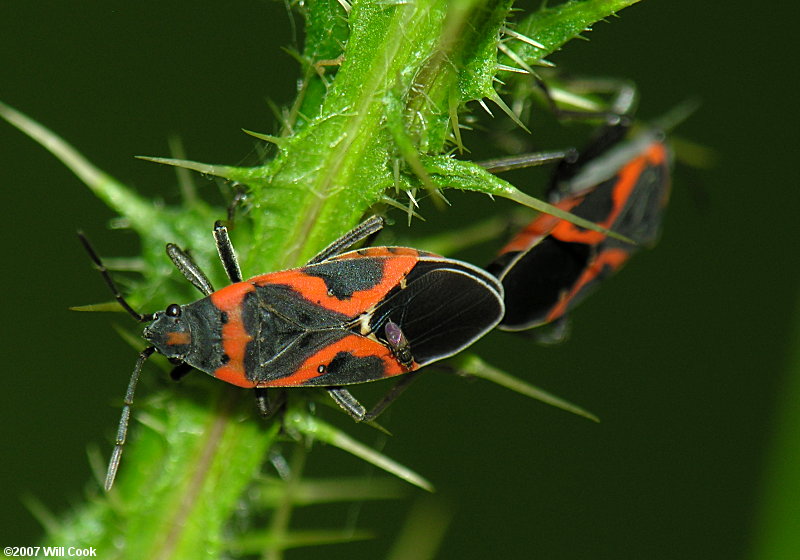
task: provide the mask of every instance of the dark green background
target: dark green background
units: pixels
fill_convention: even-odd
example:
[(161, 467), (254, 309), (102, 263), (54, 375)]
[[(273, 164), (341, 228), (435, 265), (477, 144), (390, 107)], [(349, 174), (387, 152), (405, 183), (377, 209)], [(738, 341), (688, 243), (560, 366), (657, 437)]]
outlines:
[[(395, 435), (384, 451), (432, 480), (453, 515), (440, 558), (656, 559), (746, 557), (754, 539), (765, 458), (774, 424), (775, 405), (786, 377), (798, 283), (798, 213), (796, 97), (787, 81), (795, 40), (775, 29), (792, 18), (773, 5), (763, 16), (753, 4), (664, 0), (635, 6), (550, 58), (572, 72), (633, 78), (642, 92), (641, 116), (652, 118), (690, 96), (700, 96), (704, 105), (678, 132), (717, 151), (717, 165), (708, 171), (678, 167), (663, 238), (657, 250), (643, 254), (576, 312), (572, 340), (558, 348), (540, 348), (514, 336), (495, 332), (479, 345), (483, 356), (504, 368), (592, 410), (604, 420), (599, 426), (482, 382), (470, 383), (438, 373), (425, 377), (395, 406), (387, 423)], [(173, 171), (132, 158), (135, 154), (168, 155), (167, 136), (179, 133), (192, 160), (231, 164), (254, 161), (256, 143), (239, 128), (271, 132), (276, 128), (266, 98), (283, 104), (292, 98), (296, 65), (279, 47), (292, 44), (291, 27), (282, 3), (243, 0), (222, 3), (134, 2), (11, 2), (0, 3), (0, 98), (60, 133), (100, 167), (148, 195), (176, 201)], [(3, 335), (0, 545), (35, 544), (41, 531), (19, 498), (32, 495), (58, 513), (79, 502), (90, 475), (86, 451), (93, 444), (106, 456), (121, 397), (135, 354), (109, 327), (124, 316), (70, 313), (66, 307), (108, 299), (73, 235), (78, 227), (86, 229), (109, 256), (135, 254), (136, 240), (127, 232), (103, 230), (112, 214), (49, 154), (5, 123), (0, 123), (0, 187), (3, 193)], [(392, 536), (410, 506), (405, 502), (366, 506), (357, 525)], [(381, 558), (388, 539), (292, 553), (289, 558)], [(487, 212), (485, 197), (461, 196), (446, 219), (428, 208), (426, 230), (442, 227), (445, 219), (461, 222)], [(310, 455), (311, 473), (361, 473), (364, 467), (332, 449)], [(343, 527), (346, 505), (307, 512), (317, 526)], [(371, 431), (353, 426), (353, 435), (370, 442)], [(215, 184), (201, 180), (205, 194), (218, 197)], [(539, 136), (544, 147), (560, 147)]]

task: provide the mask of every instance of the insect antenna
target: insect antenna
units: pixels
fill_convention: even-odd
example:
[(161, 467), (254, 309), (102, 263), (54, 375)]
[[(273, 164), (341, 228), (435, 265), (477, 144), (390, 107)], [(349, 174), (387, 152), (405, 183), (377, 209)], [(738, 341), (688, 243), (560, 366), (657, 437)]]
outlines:
[(133, 309), (121, 293), (106, 267), (92, 246), (88, 239), (82, 231), (78, 231), (77, 234), (79, 239), (108, 286), (117, 301), (133, 318), (139, 322), (147, 322), (153, 320), (153, 314), (142, 314)]
[[(110, 459), (104, 485), (105, 491), (111, 491), (120, 463), (121, 457), (126, 441), (135, 391), (144, 362), (155, 352), (156, 348), (151, 346), (146, 348), (140, 353), (135, 365), (126, 391), (121, 415), (115, 441), (115, 446)], [(142, 314), (133, 309), (124, 298), (103, 262), (83, 232), (78, 231), (78, 237), (87, 252), (117, 301), (137, 322), (147, 322), (154, 320), (154, 314)]]
[(104, 485), (105, 490), (108, 491), (112, 488), (119, 466), (122, 454), (126, 440), (135, 390), (137, 385), (144, 362), (155, 352), (155, 347), (147, 347), (140, 354), (136, 363), (127, 388), (115, 442), (115, 446), (110, 459)]

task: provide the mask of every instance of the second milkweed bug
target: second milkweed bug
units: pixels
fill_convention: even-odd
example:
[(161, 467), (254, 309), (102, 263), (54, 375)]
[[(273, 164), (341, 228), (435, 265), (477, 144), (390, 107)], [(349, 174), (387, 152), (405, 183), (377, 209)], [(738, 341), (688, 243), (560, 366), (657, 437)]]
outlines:
[(172, 304), (153, 314), (140, 314), (126, 302), (101, 260), (82, 233), (79, 237), (121, 306), (138, 321), (149, 323), (142, 336), (151, 344), (140, 353), (127, 389), (113, 453), (104, 485), (107, 490), (113, 485), (127, 433), (135, 389), (144, 362), (157, 351), (185, 370), (194, 368), (234, 385), (255, 389), (260, 410), (268, 412), (264, 390), (273, 387), (317, 386), (326, 388), (335, 401), (358, 421), (371, 419), (387, 406), (386, 398), (369, 414), (343, 386), (409, 373), (461, 351), (493, 328), (504, 314), (502, 285), (490, 274), (470, 264), (405, 247), (373, 247), (342, 253), (345, 249), (383, 228), (383, 219), (374, 216), (329, 246), (303, 267), (260, 275), (244, 281), (226, 227), (217, 221), (213, 233), (223, 266), (232, 284), (216, 291), (189, 253), (170, 243), (166, 252), (179, 270), (205, 297), (186, 305)]
[(580, 153), (568, 154), (557, 166), (549, 191), (550, 203), (632, 239), (637, 245), (627, 244), (597, 232), (584, 229), (549, 215), (542, 215), (532, 221), (507, 244), (487, 269), (498, 277), (504, 285), (506, 313), (498, 328), (503, 330), (518, 331), (558, 321), (604, 279), (620, 269), (640, 245), (651, 245), (657, 239), (670, 185), (670, 155), (660, 132), (650, 130), (628, 138), (629, 121), (623, 117), (618, 123), (604, 127), (596, 140)]

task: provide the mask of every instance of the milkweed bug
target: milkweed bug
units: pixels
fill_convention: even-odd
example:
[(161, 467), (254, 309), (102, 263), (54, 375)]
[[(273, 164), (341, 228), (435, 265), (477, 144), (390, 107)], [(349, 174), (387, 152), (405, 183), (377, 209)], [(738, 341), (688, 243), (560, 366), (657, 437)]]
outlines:
[(166, 252), (183, 276), (205, 296), (187, 305), (171, 304), (164, 311), (140, 315), (126, 302), (105, 266), (84, 235), (78, 236), (120, 305), (139, 322), (148, 323), (142, 335), (149, 344), (138, 356), (125, 396), (121, 418), (105, 482), (106, 491), (112, 487), (125, 443), (135, 390), (144, 362), (156, 351), (177, 364), (181, 372), (194, 368), (237, 386), (255, 389), (260, 410), (267, 414), (266, 388), (313, 386), (326, 388), (333, 399), (358, 422), (376, 417), (409, 381), (401, 380), (397, 387), (369, 413), (343, 386), (376, 380), (411, 372), (461, 351), (493, 328), (503, 316), (503, 288), (496, 278), (482, 269), (463, 262), (404, 247), (373, 247), (342, 253), (347, 248), (383, 228), (383, 219), (374, 216), (331, 244), (303, 267), (261, 275), (243, 281), (237, 258), (226, 227), (217, 221), (213, 231), (219, 255), (231, 284), (217, 291), (187, 252), (169, 243)]
[(549, 191), (550, 202), (558, 207), (632, 239), (637, 245), (627, 244), (597, 232), (584, 229), (549, 215), (540, 215), (513, 238), (487, 268), (500, 279), (504, 286), (506, 313), (498, 328), (503, 330), (518, 331), (558, 321), (605, 279), (617, 271), (642, 246), (652, 245), (658, 237), (664, 208), (668, 200), (670, 183), (670, 155), (660, 132), (649, 130), (628, 139), (629, 120), (623, 117), (615, 124), (604, 127), (596, 140), (580, 153), (567, 154), (557, 166)]

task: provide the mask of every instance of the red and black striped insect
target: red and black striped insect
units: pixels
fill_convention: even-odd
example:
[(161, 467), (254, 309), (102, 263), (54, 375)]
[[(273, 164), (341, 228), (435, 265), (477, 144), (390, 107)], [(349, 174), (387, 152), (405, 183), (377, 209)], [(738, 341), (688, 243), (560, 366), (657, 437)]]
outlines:
[(558, 207), (618, 233), (637, 243), (632, 245), (548, 215), (538, 216), (507, 244), (487, 269), (498, 277), (504, 286), (506, 313), (499, 326), (501, 330), (517, 331), (540, 326), (559, 320), (606, 278), (617, 272), (640, 247), (654, 244), (657, 239), (670, 187), (670, 155), (660, 132), (649, 130), (628, 139), (629, 121), (624, 117), (619, 123), (604, 127), (596, 140), (580, 153), (567, 154), (557, 167), (548, 193), (550, 202)]
[[(232, 284), (216, 291), (189, 253), (170, 243), (166, 253), (185, 277), (205, 296), (187, 305), (171, 304), (163, 311), (141, 315), (124, 300), (103, 263), (83, 235), (79, 237), (121, 306), (139, 322), (149, 322), (142, 336), (151, 344), (140, 353), (132, 374), (105, 483), (106, 490), (113, 485), (126, 437), (135, 388), (145, 360), (156, 351), (176, 363), (181, 374), (194, 368), (234, 385), (256, 389), (257, 402), (263, 414), (270, 413), (265, 390), (274, 387), (322, 387), (357, 421), (373, 419), (389, 402), (385, 399), (369, 413), (343, 386), (402, 375), (457, 353), (490, 331), (504, 315), (502, 286), (492, 275), (470, 264), (405, 247), (374, 247), (342, 253), (345, 249), (383, 228), (382, 218), (373, 217), (330, 245), (303, 267), (261, 275), (244, 281), (226, 227), (218, 221), (213, 231), (222, 264)], [(413, 377), (408, 375), (390, 395), (398, 394), (400, 385)]]

